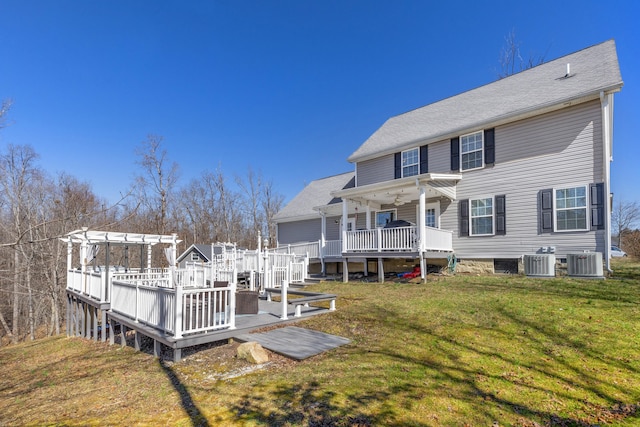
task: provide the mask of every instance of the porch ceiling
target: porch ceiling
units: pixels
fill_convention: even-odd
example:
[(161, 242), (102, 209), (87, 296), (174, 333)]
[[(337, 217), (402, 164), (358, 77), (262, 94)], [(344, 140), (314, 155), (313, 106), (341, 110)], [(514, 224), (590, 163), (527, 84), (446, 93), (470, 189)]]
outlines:
[[(390, 181), (351, 188), (332, 192), (332, 196), (348, 200), (375, 208), (378, 208), (383, 205), (393, 204), (400, 205), (419, 199), (420, 189), (424, 188), (427, 198), (442, 197), (452, 200), (456, 200), (456, 190), (457, 182), (462, 179), (462, 174), (423, 174), (418, 176), (398, 179)], [(341, 203), (335, 207), (341, 209)]]

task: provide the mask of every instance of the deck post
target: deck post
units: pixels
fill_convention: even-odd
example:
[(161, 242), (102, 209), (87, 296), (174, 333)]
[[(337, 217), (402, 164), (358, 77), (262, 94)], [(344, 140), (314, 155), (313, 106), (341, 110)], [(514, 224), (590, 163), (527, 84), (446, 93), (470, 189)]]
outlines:
[(65, 318), (66, 326), (66, 334), (68, 338), (70, 335), (70, 325), (71, 317), (70, 300), (70, 296), (67, 292), (66, 299), (66, 320)]
[(110, 329), (109, 336), (109, 343), (110, 345), (114, 345), (115, 341), (115, 323), (114, 321), (110, 316), (108, 321), (109, 323), (109, 331)]
[(98, 308), (96, 307), (91, 307), (92, 312), (93, 328), (93, 340), (97, 341), (99, 340), (98, 335)]
[(154, 340), (153, 352), (154, 357), (155, 357), (159, 358), (161, 355), (161, 342), (155, 339)]
[(136, 351), (140, 351), (141, 347), (141, 335), (136, 329), (134, 332), (134, 347)]
[(384, 273), (383, 258), (378, 258), (378, 280), (380, 283), (384, 283)]
[(101, 338), (102, 342), (106, 342), (107, 334), (107, 315), (106, 310), (101, 310), (101, 315), (102, 331)]
[(287, 280), (282, 280), (281, 285), (281, 302), (282, 312), (281, 319), (283, 320), (287, 320), (288, 318), (288, 312), (287, 314), (288, 308), (287, 294), (288, 286), (289, 284)]
[(182, 338), (183, 311), (183, 289), (181, 284), (176, 284), (175, 293), (176, 299), (175, 304), (175, 325), (174, 329), (175, 333), (175, 338)]
[(127, 329), (126, 325), (122, 324), (120, 326), (121, 331), (120, 332), (121, 347), (125, 347), (126, 345), (126, 333)]
[(230, 292), (229, 299), (229, 303), (230, 329), (236, 329), (235, 322), (235, 314), (236, 302), (237, 280), (237, 269), (234, 267), (232, 280), (231, 285), (231, 289), (227, 292)]

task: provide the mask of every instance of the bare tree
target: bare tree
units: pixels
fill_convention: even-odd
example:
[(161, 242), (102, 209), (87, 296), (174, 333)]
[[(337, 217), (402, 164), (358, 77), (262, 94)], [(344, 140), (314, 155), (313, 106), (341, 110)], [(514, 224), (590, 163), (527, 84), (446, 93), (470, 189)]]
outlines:
[(635, 226), (640, 222), (640, 205), (634, 201), (632, 202), (621, 200), (614, 204), (611, 220), (614, 231), (617, 233), (618, 239), (618, 245), (622, 247), (623, 243), (623, 235), (630, 231)]
[(145, 231), (162, 234), (166, 234), (168, 227), (167, 222), (171, 199), (179, 176), (179, 168), (177, 163), (169, 161), (167, 152), (162, 146), (162, 137), (150, 134), (135, 152), (139, 157), (138, 163), (142, 169), (142, 174), (136, 178), (141, 203), (145, 206), (146, 210), (145, 214), (150, 215), (156, 220), (153, 226)]
[(272, 181), (267, 181), (262, 188), (262, 208), (266, 223), (266, 232), (264, 235), (268, 238), (270, 243), (274, 244), (277, 240), (276, 225), (273, 219), (276, 213), (281, 209), (284, 202), (284, 196), (278, 193), (274, 190)]
[(501, 79), (544, 63), (546, 54), (540, 55), (532, 54), (528, 55), (526, 59), (522, 57), (521, 48), (521, 42), (516, 38), (515, 31), (513, 28), (505, 38), (505, 43), (500, 52), (500, 56), (499, 61), (501, 69), (498, 73), (498, 78)]

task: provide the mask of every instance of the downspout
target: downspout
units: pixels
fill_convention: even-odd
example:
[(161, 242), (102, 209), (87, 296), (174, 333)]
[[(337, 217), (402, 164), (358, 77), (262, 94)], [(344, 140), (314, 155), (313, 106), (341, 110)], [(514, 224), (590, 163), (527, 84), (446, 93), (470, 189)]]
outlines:
[(601, 90), (600, 96), (602, 114), (603, 158), (604, 204), (605, 213), (604, 217), (605, 223), (605, 246), (604, 251), (605, 263), (605, 267), (609, 273), (612, 273), (611, 264), (611, 201), (610, 196), (611, 192), (610, 177), (610, 164), (613, 160), (612, 143), (613, 145), (613, 93), (606, 94)]

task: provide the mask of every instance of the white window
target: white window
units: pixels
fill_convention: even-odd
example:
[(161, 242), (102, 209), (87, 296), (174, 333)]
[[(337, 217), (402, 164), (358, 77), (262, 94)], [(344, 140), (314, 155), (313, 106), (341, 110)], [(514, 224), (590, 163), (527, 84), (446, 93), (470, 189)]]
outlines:
[[(426, 203), (425, 206), (425, 226), (435, 228), (440, 228), (440, 223), (439, 219), (440, 215), (440, 203)], [(419, 218), (419, 206), (417, 206), (417, 218)]]
[[(356, 227), (356, 222), (355, 218), (348, 218), (347, 221), (346, 226), (347, 224), (346, 231), (355, 231)], [(342, 219), (340, 219), (340, 228), (342, 231)]]
[(377, 228), (381, 228), (385, 226), (388, 222), (394, 221), (395, 217), (395, 210), (389, 210), (387, 211), (380, 211), (376, 213), (376, 226)]
[(199, 254), (195, 252), (192, 252), (191, 255), (191, 261), (199, 261), (200, 259)]
[(402, 152), (402, 177), (407, 177), (417, 175), (419, 174), (419, 148), (408, 150)]
[(479, 131), (471, 134), (464, 135), (460, 137), (461, 153), (461, 170), (469, 170), (483, 167), (483, 131)]
[(586, 186), (579, 186), (570, 188), (554, 189), (554, 196), (555, 218), (555, 231), (566, 231), (587, 230), (587, 190)]
[(470, 208), (470, 235), (478, 236), (479, 235), (494, 235), (494, 208), (493, 204), (494, 200), (492, 196), (487, 198), (471, 199), (469, 204)]

